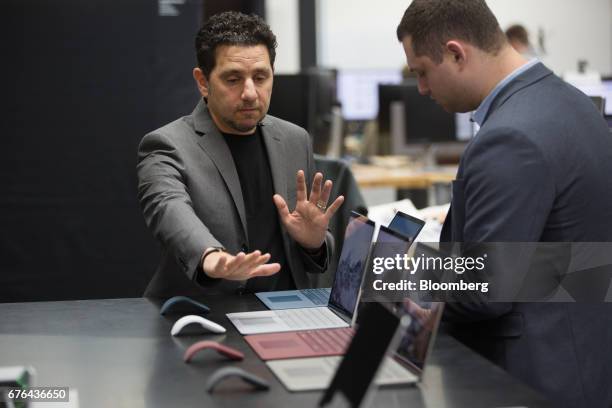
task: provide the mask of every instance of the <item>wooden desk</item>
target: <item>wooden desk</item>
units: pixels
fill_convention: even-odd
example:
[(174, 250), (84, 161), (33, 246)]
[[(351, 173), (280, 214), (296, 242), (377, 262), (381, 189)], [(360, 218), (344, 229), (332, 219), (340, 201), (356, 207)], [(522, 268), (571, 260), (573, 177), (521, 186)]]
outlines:
[(390, 168), (373, 165), (354, 164), (350, 167), (359, 186), (364, 188), (369, 187), (385, 187), (404, 188), (427, 189), (436, 184), (449, 184), (455, 179), (457, 168), (452, 166), (450, 167), (442, 167), (436, 170), (420, 170), (414, 167), (404, 167)]

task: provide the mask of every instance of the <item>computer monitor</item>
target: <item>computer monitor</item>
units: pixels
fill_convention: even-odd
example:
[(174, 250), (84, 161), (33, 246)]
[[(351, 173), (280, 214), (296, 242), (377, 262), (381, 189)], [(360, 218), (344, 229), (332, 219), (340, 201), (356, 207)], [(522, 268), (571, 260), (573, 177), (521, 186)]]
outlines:
[(306, 75), (300, 74), (279, 74), (274, 76), (273, 88), (268, 113), (272, 115), (288, 121), (307, 129), (308, 127), (308, 100), (306, 96), (308, 88), (308, 79)]
[(456, 141), (456, 126), (454, 114), (445, 111), (442, 107), (429, 97), (421, 95), (416, 85), (407, 85), (402, 88), (402, 98), (404, 114), (404, 136), (406, 144), (414, 144), (446, 142), (451, 142)]
[(402, 93), (406, 85), (397, 84), (393, 85), (386, 85), (382, 84), (378, 86), (378, 111), (377, 115), (378, 129), (380, 135), (390, 136), (391, 127), (391, 106), (392, 102), (401, 101), (402, 99)]
[(313, 140), (313, 151), (318, 154), (326, 155), (331, 141), (333, 121), (333, 108), (338, 104), (336, 80), (337, 71), (333, 69), (319, 68), (309, 68), (306, 73), (309, 84), (308, 94), (309, 124), (307, 128)]
[(402, 80), (401, 72), (397, 69), (344, 69), (338, 71), (337, 83), (338, 97), (342, 107), (342, 117), (346, 120), (355, 121), (368, 120), (372, 120), (376, 118), (378, 113), (378, 95), (379, 85), (384, 84), (399, 84)]
[(605, 100), (605, 109), (604, 113), (606, 117), (611, 118), (612, 116), (612, 77), (607, 78), (602, 80), (603, 95), (602, 95)]
[(401, 154), (409, 152), (412, 146), (418, 145), (465, 141), (470, 139), (474, 133), (474, 127), (470, 119), (470, 113), (453, 114), (446, 111), (429, 97), (421, 95), (415, 82), (407, 82), (402, 84), (390, 85), (379, 85), (379, 107), (377, 119), (379, 135), (383, 138), (388, 138), (391, 142), (391, 154)]
[(331, 135), (333, 107), (337, 104), (336, 87), (336, 71), (331, 69), (313, 68), (302, 73), (296, 74), (280, 74), (274, 76), (273, 90), (268, 113), (298, 125), (308, 130), (312, 138), (315, 153), (326, 154)]
[(590, 97), (597, 97), (602, 98), (605, 102), (605, 107), (604, 114), (607, 118), (612, 116), (612, 78), (608, 77), (602, 78), (601, 84), (593, 85), (587, 85), (577, 86), (578, 89)]
[(591, 96), (589, 97), (594, 104), (600, 114), (605, 115), (605, 111), (606, 101), (603, 97), (599, 96)]

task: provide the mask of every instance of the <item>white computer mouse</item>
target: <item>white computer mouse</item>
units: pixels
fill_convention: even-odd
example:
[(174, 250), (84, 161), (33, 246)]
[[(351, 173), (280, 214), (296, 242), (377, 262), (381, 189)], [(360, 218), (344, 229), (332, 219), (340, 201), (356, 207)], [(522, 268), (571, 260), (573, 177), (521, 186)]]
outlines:
[(171, 335), (175, 336), (179, 334), (187, 325), (193, 324), (197, 324), (201, 325), (204, 329), (208, 330), (214, 333), (225, 333), (226, 329), (222, 326), (212, 321), (197, 315), (188, 315), (181, 318), (175, 322), (171, 330)]

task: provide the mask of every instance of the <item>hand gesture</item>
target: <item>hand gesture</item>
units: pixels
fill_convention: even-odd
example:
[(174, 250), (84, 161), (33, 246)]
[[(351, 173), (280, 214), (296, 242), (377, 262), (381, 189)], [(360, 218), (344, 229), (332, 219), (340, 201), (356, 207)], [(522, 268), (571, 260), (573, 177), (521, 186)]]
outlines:
[(270, 254), (262, 254), (258, 249), (248, 254), (241, 252), (234, 256), (225, 252), (212, 252), (205, 256), (202, 267), (207, 276), (214, 278), (219, 278), (231, 280), (245, 280), (253, 277), (262, 276), (270, 276), (280, 271), (280, 263), (265, 264), (270, 260)]
[(320, 172), (315, 174), (310, 194), (307, 198), (305, 178), (304, 172), (300, 169), (297, 174), (297, 187), (296, 206), (294, 210), (290, 212), (284, 199), (278, 194), (273, 195), (273, 200), (277, 208), (281, 221), (292, 238), (304, 248), (314, 250), (320, 248), (324, 242), (329, 221), (344, 201), (344, 196), (339, 196), (329, 207), (327, 206), (333, 183), (328, 179), (323, 185), (323, 176)]

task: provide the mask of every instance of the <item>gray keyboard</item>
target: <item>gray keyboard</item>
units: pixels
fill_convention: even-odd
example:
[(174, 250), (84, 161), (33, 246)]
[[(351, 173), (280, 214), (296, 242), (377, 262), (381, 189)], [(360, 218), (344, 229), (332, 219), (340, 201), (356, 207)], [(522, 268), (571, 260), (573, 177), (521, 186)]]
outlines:
[(325, 308), (304, 308), (302, 309), (295, 309), (279, 310), (275, 311), (276, 315), (286, 323), (289, 327), (300, 330), (301, 329), (305, 329), (325, 327), (337, 327), (338, 325), (333, 319), (337, 319), (341, 321), (341, 319), (336, 316)]
[(329, 290), (325, 288), (318, 288), (316, 289), (307, 289), (301, 290), (301, 293), (314, 303), (314, 304), (319, 305), (327, 305), (329, 298)]

